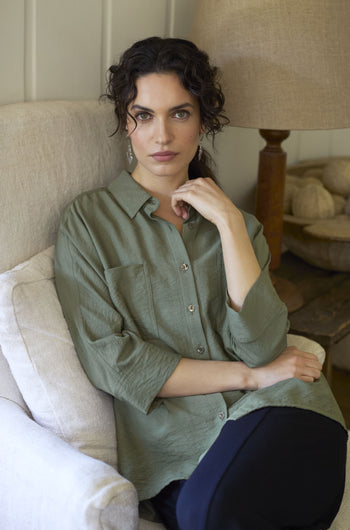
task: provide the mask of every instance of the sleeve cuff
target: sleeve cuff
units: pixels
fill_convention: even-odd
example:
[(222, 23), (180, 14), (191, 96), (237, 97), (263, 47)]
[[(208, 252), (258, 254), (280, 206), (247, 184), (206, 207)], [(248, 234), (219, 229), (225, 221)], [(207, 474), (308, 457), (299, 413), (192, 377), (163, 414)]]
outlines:
[(245, 299), (241, 310), (237, 312), (231, 308), (228, 293), (226, 296), (226, 304), (227, 324), (230, 330), (234, 330), (235, 339), (241, 342), (250, 342), (256, 340), (270, 324), (273, 319), (282, 314), (287, 315), (287, 310), (285, 305), (278, 296), (272, 284), (268, 270), (263, 270), (260, 275), (249, 291)]
[[(176, 368), (181, 358), (179, 354), (157, 339), (144, 341), (130, 331), (122, 334), (102, 339), (93, 343), (89, 343), (89, 355), (86, 346), (80, 351), (82, 355), (82, 362), (91, 379), (96, 386), (112, 395), (117, 399), (128, 403), (144, 413), (148, 413), (161, 388)], [(117, 361), (115, 354), (118, 349), (121, 353)], [(125, 340), (127, 344), (123, 346)], [(92, 362), (90, 367), (91, 358)]]
[(142, 412), (146, 414), (150, 411), (151, 407), (159, 392), (165, 383), (173, 373), (181, 358), (180, 354), (170, 351), (148, 342), (144, 347), (144, 354), (140, 356), (140, 362), (136, 369), (140, 375), (136, 377), (134, 370), (125, 373), (123, 379), (119, 380), (121, 388), (119, 389), (118, 394), (124, 394), (127, 401), (132, 405)]

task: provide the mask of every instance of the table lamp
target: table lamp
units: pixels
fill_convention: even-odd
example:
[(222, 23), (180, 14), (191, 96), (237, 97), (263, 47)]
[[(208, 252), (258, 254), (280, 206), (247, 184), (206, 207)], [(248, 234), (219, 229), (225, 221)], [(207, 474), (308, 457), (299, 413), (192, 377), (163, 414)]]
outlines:
[(350, 127), (350, 0), (196, 0), (194, 16), (189, 38), (208, 53), (212, 62), (219, 67), (222, 73), (222, 85), (226, 100), (225, 107), (231, 126), (257, 128), (267, 143), (260, 153), (256, 202), (256, 215), (262, 223), (271, 254), (271, 271), (280, 266), (283, 223), (283, 202), (286, 160), (286, 155), (281, 147), (281, 142), (288, 137), (290, 130), (318, 130)]

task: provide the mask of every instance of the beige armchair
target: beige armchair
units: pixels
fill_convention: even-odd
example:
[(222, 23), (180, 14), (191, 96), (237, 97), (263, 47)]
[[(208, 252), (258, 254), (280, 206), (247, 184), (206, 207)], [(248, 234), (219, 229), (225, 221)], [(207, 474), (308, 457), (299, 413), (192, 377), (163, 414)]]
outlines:
[[(134, 486), (117, 472), (117, 452), (112, 398), (93, 387), (80, 366), (55, 292), (53, 262), (53, 248), (58, 220), (65, 205), (83, 190), (104, 185), (117, 175), (122, 165), (121, 147), (116, 137), (109, 137), (114, 129), (114, 115), (110, 104), (90, 101), (54, 101), (7, 105), (0, 108), (0, 216), (0, 347), (0, 419), (2, 431), (0, 441), (0, 527), (5, 530), (87, 530), (108, 529), (113, 530), (160, 529), (165, 527), (139, 519), (137, 495)], [(350, 492), (349, 479), (340, 513), (332, 526), (332, 530), (350, 530)], [(315, 343), (308, 342), (308, 347), (322, 355), (322, 349)], [(291, 343), (304, 339), (289, 337)]]

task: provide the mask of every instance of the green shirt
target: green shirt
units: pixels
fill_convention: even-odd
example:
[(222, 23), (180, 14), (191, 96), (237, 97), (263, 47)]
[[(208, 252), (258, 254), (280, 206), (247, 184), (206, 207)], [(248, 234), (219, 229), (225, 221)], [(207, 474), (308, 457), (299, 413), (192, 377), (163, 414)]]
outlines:
[(251, 367), (262, 365), (272, 360), (285, 348), (288, 325), (286, 308), (275, 292), (269, 277), (269, 251), (262, 233), (262, 227), (252, 215), (244, 214), (248, 232), (262, 270), (258, 279), (249, 292), (239, 314), (229, 307), (220, 237), (216, 226), (202, 217), (192, 207), (181, 236), (173, 224), (153, 215), (160, 203), (138, 185), (127, 172), (123, 172), (109, 187), (84, 193), (68, 206), (63, 215), (56, 244), (56, 284), (61, 303), (81, 362), (94, 385), (114, 396), (114, 407), (117, 426), (118, 464), (120, 472), (134, 484), (141, 500), (152, 497), (170, 481), (189, 477), (201, 456), (213, 442), (227, 419), (234, 419), (263, 406), (295, 406), (313, 410), (342, 422), (342, 416), (324, 378), (311, 385), (292, 379), (258, 391), (235, 391), (176, 398), (156, 398), (160, 389), (173, 372), (181, 358), (243, 361)]

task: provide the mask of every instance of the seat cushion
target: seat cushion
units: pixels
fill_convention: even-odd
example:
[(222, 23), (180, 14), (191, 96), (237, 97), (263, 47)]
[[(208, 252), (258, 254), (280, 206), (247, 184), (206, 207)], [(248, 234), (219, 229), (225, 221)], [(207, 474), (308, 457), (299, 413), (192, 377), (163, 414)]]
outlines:
[(0, 344), (15, 380), (35, 421), (71, 444), (82, 452), (116, 467), (117, 463), (116, 432), (112, 397), (97, 389), (90, 383), (77, 357), (55, 290), (53, 260), (55, 247), (51, 246), (28, 261), (7, 272), (0, 275)]

